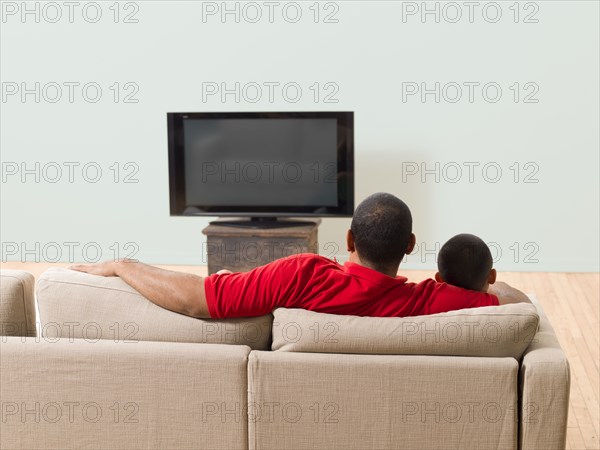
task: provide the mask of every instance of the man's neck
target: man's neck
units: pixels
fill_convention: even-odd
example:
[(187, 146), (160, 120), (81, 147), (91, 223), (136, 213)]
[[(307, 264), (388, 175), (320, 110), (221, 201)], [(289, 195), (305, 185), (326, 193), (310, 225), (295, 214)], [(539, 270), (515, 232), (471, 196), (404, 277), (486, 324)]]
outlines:
[(351, 252), (349, 256), (349, 261), (351, 262), (377, 271), (393, 278), (397, 276), (398, 268), (399, 266), (394, 267), (396, 268), (391, 268), (384, 271), (378, 269), (374, 267), (370, 264), (362, 261), (356, 252)]

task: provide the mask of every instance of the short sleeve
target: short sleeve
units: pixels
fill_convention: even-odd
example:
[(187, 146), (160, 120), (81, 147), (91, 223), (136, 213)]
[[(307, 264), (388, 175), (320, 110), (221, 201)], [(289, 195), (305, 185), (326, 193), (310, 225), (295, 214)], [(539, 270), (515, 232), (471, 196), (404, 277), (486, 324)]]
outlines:
[(286, 295), (289, 291), (291, 281), (295, 279), (298, 264), (295, 257), (287, 257), (275, 261), (247, 272), (227, 274), (213, 274), (206, 278), (204, 283), (207, 305), (211, 318), (228, 318), (262, 316), (270, 313), (289, 299)]
[(462, 309), (473, 308), (487, 306), (498, 306), (499, 302), (497, 297), (491, 294), (465, 289), (444, 283), (436, 283), (432, 294), (428, 304), (428, 313), (433, 314)]

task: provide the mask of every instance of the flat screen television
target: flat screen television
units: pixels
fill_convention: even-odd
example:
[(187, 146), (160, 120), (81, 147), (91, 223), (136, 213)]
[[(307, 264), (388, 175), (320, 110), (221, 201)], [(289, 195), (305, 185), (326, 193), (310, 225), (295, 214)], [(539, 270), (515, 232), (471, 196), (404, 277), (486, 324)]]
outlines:
[(350, 217), (354, 209), (354, 159), (353, 112), (251, 112), (203, 113), (167, 113), (168, 129), (170, 212), (171, 216), (238, 216), (252, 219), (243, 222), (272, 223), (278, 217)]

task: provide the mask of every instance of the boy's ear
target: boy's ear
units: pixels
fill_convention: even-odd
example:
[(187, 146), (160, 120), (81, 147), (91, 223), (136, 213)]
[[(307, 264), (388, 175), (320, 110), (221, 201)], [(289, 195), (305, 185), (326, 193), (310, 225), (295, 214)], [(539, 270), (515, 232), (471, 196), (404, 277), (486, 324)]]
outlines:
[(408, 255), (412, 253), (414, 249), (416, 242), (416, 237), (414, 233), (411, 233), (409, 240), (409, 241), (405, 254)]
[(444, 281), (441, 276), (440, 272), (436, 272), (435, 276), (435, 280), (438, 282), (444, 282)]
[(491, 269), (488, 278), (488, 284), (490, 285), (495, 283), (497, 274), (496, 269)]

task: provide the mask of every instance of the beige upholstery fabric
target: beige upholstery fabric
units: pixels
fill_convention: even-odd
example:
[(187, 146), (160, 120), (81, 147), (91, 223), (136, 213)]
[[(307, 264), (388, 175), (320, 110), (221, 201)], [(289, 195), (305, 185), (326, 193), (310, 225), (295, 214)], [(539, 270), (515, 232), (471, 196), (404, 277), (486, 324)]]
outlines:
[(118, 342), (136, 340), (249, 345), (253, 349), (269, 349), (270, 343), (272, 316), (243, 319), (211, 320), (196, 319), (169, 311), (153, 304), (119, 278), (113, 277), (101, 277), (64, 269), (53, 268), (43, 273), (37, 284), (37, 294), (41, 325), (41, 334), (50, 337), (61, 337), (82, 338), (90, 340), (108, 339)]
[(2, 418), (0, 437), (0, 449), (167, 449), (247, 449), (247, 422), (241, 412), (246, 401), (248, 347), (242, 346), (152, 342), (116, 343), (104, 340), (92, 343), (81, 340), (61, 340), (57, 342), (38, 338), (7, 337), (0, 344)]
[(435, 315), (400, 318), (383, 318), (348, 316), (318, 313), (299, 309), (277, 309), (274, 313), (272, 350), (299, 352), (428, 355), (510, 357), (519, 359), (535, 335), (539, 319), (536, 308), (530, 304), (507, 305), (460, 310)]
[(255, 351), (250, 354), (248, 371), (249, 383), (249, 449), (450, 449), (517, 449), (517, 361), (512, 358), (481, 358), (414, 356), (317, 354)]
[(24, 271), (4, 269), (0, 271), (0, 336), (36, 336), (35, 318), (34, 287), (34, 276)]
[(559, 344), (553, 329), (539, 305), (538, 309), (540, 316), (540, 328), (534, 341), (524, 354), (521, 364), (519, 380), (522, 400), (520, 422), (521, 420), (520, 445), (521, 450), (543, 450), (564, 449), (566, 444), (567, 423), (570, 388), (570, 373), (569, 364), (564, 353)]

